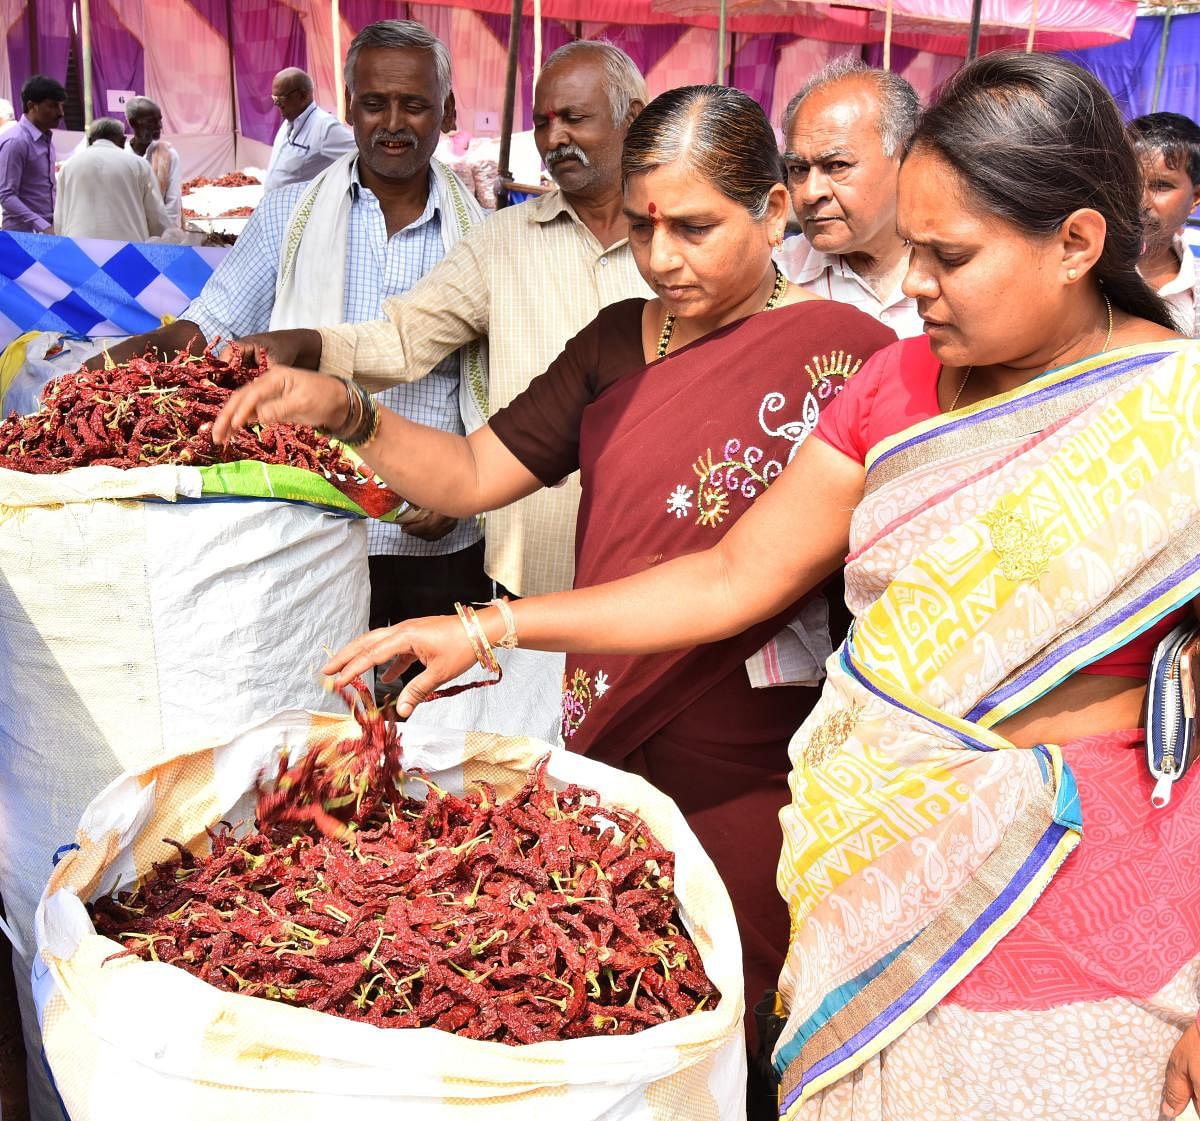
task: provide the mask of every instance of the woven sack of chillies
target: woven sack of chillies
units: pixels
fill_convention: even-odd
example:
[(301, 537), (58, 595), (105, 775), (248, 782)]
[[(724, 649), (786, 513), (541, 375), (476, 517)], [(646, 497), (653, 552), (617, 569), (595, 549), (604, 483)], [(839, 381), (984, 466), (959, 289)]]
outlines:
[[(313, 759), (342, 761), (360, 731), (353, 720), (286, 712), (222, 745), (119, 780), (98, 796), (79, 825), (79, 848), (60, 863), (43, 899), (41, 955), (50, 967), (42, 995), (46, 1054), (72, 1118), (248, 1116), (287, 1119), (353, 1109), (356, 1116), (488, 1120), (743, 1117), (745, 1072), (739, 941), (727, 893), (672, 801), (635, 777), (533, 740), (414, 728), (404, 729), (401, 794), (382, 797), (377, 774), (327, 788), (320, 803), (298, 797)], [(372, 897), (397, 881), (413, 884), (409, 903), (394, 895), (382, 910)], [(306, 756), (288, 772), (277, 762), (282, 749)], [(98, 1084), (122, 1089), (106, 1102)], [(262, 786), (279, 766), (282, 782)]]
[(211, 425), (231, 394), (259, 373), (243, 366), (240, 348), (230, 343), (226, 356), (219, 360), (208, 347), (201, 356), (180, 352), (170, 361), (147, 354), (99, 371), (81, 370), (55, 378), (43, 390), (38, 411), (25, 415), (13, 414), (0, 423), (0, 469), (33, 474), (55, 474), (79, 468), (104, 467), (126, 470), (169, 464), (198, 469), (201, 495), (275, 498), (296, 501), (390, 521), (402, 516), (407, 505), (370, 472), (353, 452), (310, 427), (294, 425), (256, 425), (235, 434), (225, 446), (212, 442)]

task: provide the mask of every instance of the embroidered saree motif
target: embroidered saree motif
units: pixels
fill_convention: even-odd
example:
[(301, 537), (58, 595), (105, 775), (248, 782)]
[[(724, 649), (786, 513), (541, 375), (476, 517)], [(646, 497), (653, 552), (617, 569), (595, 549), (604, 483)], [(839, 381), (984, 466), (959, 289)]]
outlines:
[[(1054, 744), (1019, 750), (989, 729), (1200, 592), (1200, 417), (1194, 395), (1200, 372), (1200, 344), (1164, 342), (1079, 362), (941, 424), (934, 420), (899, 435), (869, 463), (866, 494), (854, 520), (846, 583), (857, 621), (843, 649), (832, 658), (823, 699), (793, 739), (792, 803), (781, 812), (784, 837), (778, 881), (791, 915), (793, 935), (780, 985), (790, 1016), (774, 1055), (784, 1116), (882, 1050), (935, 1005), (1018, 923), (1078, 842), (1084, 822), (1073, 777)], [(872, 481), (871, 471), (897, 449), (908, 457), (909, 469)]]
[(576, 735), (594, 705), (608, 692), (610, 685), (607, 673), (603, 670), (596, 672), (594, 678), (582, 668), (577, 668), (572, 675), (564, 675), (563, 685), (561, 734), (566, 742)]
[(666, 513), (678, 519), (688, 518), (695, 507), (697, 525), (712, 528), (720, 525), (728, 515), (735, 501), (751, 502), (760, 495), (793, 459), (799, 447), (816, 426), (822, 406), (843, 390), (843, 381), (833, 382), (832, 377), (850, 378), (863, 363), (845, 351), (839, 350), (814, 358), (804, 366), (813, 384), (802, 399), (800, 417), (780, 424), (772, 424), (767, 416), (785, 409), (787, 398), (782, 392), (772, 391), (763, 398), (757, 411), (759, 427), (768, 440), (786, 440), (789, 446), (786, 458), (768, 456), (762, 447), (733, 436), (725, 442), (718, 459), (710, 446), (693, 462), (692, 469), (697, 481), (693, 488), (685, 483), (676, 485), (666, 498)]

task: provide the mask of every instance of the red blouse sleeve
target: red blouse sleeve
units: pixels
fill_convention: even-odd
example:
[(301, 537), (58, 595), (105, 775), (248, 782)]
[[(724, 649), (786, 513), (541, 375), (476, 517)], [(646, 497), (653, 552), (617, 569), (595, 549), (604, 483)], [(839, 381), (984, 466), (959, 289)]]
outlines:
[(870, 449), (879, 442), (912, 425), (938, 414), (937, 381), (940, 365), (933, 356), (926, 337), (920, 337), (901, 340), (876, 352), (846, 384), (841, 393), (820, 416), (814, 435), (857, 462), (865, 463)]

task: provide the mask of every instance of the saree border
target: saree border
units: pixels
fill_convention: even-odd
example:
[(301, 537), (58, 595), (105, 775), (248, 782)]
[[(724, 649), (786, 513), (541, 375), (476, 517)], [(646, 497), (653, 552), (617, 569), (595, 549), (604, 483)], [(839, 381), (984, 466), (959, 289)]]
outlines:
[[(781, 1116), (788, 1117), (809, 1097), (842, 1078), (885, 1047), (930, 1010), (976, 966), (1030, 909), (1080, 839), (1079, 800), (1074, 780), (1055, 747), (1039, 745), (1033, 749), (1045, 781), (1042, 790), (1006, 832), (1004, 839), (942, 910), (921, 932), (826, 997), (824, 1002), (776, 1053), (775, 1066), (781, 1080)], [(850, 638), (839, 655), (842, 668), (858, 685), (902, 711), (935, 724), (973, 751), (1018, 750), (1001, 737), (950, 715), (898, 690), (888, 691), (868, 668), (854, 663)]]
[[(1115, 351), (1092, 356), (1077, 363), (1047, 371), (1027, 384), (951, 413), (941, 414), (911, 426), (878, 443), (869, 450), (865, 463), (868, 493), (917, 467), (928, 466), (931, 456), (929, 441), (938, 440), (948, 443), (945, 453), (963, 452), (977, 441), (968, 433), (979, 425), (1016, 424), (1024, 412), (1052, 402), (1060, 406), (1068, 403), (1069, 396), (1098, 395), (1109, 383), (1193, 345), (1193, 340), (1180, 340), (1175, 343), (1138, 344)], [(1014, 431), (1014, 437), (1027, 434)]]

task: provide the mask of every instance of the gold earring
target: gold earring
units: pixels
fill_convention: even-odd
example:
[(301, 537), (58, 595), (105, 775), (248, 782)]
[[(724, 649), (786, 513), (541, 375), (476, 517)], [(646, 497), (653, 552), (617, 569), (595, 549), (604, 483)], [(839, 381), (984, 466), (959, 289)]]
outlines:
[(1072, 267), (1067, 270), (1067, 278), (1073, 282), (1078, 276), (1078, 272), (1076, 268)]

